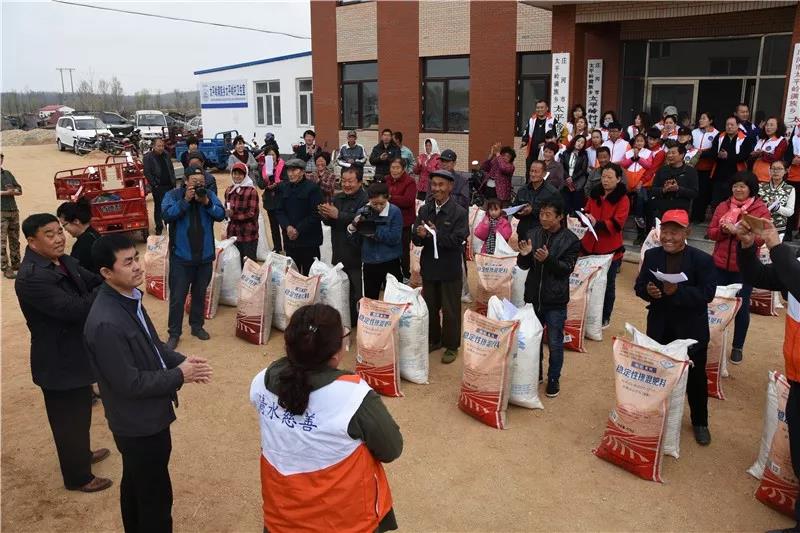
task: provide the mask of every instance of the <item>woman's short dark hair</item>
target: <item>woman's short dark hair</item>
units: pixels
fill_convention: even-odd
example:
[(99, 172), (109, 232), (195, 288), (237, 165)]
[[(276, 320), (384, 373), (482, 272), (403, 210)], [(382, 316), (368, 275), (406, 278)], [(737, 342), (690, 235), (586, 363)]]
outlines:
[(390, 160), (390, 166), (396, 162), (405, 170), (406, 164), (405, 160), (401, 157), (395, 157)]
[(89, 223), (91, 220), (91, 211), (89, 202), (84, 196), (75, 202), (63, 202), (57, 209), (56, 216), (63, 219), (68, 222), (72, 222), (76, 220), (83, 224)]
[[(784, 137), (786, 133), (786, 126), (782, 119), (778, 117), (773, 115), (768, 117), (765, 121), (766, 126), (766, 122), (772, 119), (776, 119), (777, 127), (775, 134), (778, 138)], [(762, 127), (759, 132), (759, 139), (767, 139), (766, 128)]]
[[(583, 135), (576, 135), (571, 141), (569, 145), (568, 150), (570, 152), (574, 151), (577, 140), (582, 139), (586, 142), (586, 137)], [(583, 150), (587, 149), (586, 148), (586, 143), (584, 143), (584, 147)]]
[(326, 151), (322, 151), (316, 156), (315, 161), (315, 163), (317, 159), (322, 158), (325, 160), (326, 166), (330, 164), (331, 160), (331, 153), (330, 153)]
[(284, 334), (284, 341), (289, 365), (280, 373), (277, 391), (279, 405), (294, 415), (301, 415), (307, 408), (311, 391), (310, 374), (325, 367), (330, 359), (341, 349), (343, 330), (341, 317), (338, 311), (329, 305), (321, 304), (314, 304), (299, 308), (292, 316)]
[(194, 136), (189, 136), (186, 141), (187, 143), (187, 147), (192, 144), (199, 145), (198, 139)]
[(503, 146), (500, 150), (500, 155), (503, 155), (507, 153), (511, 155), (511, 162), (515, 161), (516, 155), (516, 151), (510, 146)]
[(623, 171), (620, 165), (619, 165), (615, 163), (609, 163), (602, 167), (603, 171), (607, 169), (610, 169), (614, 171), (618, 179), (621, 179), (623, 175)]
[(237, 135), (233, 140), (233, 146), (235, 146), (240, 142), (246, 145), (246, 141), (245, 141), (243, 136), (241, 135)]
[(558, 152), (559, 148), (557, 144), (552, 142), (548, 142), (544, 144), (543, 149), (544, 150), (549, 150), (553, 152), (554, 154)]
[(123, 234), (117, 233), (112, 233), (101, 237), (94, 242), (91, 248), (91, 253), (92, 259), (98, 269), (105, 267), (112, 270), (116, 260), (116, 252), (123, 250), (128, 250), (136, 247), (131, 239)]
[(754, 197), (758, 195), (759, 191), (759, 182), (756, 175), (749, 171), (739, 171), (730, 179), (731, 191), (732, 196), (732, 189), (734, 184), (739, 183), (745, 183), (749, 190), (749, 197)]
[(617, 116), (615, 111), (611, 110), (608, 110), (603, 112), (601, 118), (604, 119), (607, 115), (611, 115), (612, 119), (612, 122), (618, 122)]

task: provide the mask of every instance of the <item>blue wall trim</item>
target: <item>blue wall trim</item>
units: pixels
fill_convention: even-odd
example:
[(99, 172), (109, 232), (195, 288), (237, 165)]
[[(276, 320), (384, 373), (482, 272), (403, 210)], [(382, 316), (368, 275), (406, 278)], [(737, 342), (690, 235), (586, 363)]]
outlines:
[(247, 108), (248, 106), (247, 102), (239, 102), (237, 103), (214, 103), (202, 104), (201, 108), (205, 109), (218, 108)]
[(252, 66), (269, 63), (310, 56), (311, 55), (311, 51), (292, 54), (259, 60), (236, 64), (223, 66), (202, 70), (195, 71), (193, 74), (198, 75), (206, 74), (228, 70), (232, 70)]

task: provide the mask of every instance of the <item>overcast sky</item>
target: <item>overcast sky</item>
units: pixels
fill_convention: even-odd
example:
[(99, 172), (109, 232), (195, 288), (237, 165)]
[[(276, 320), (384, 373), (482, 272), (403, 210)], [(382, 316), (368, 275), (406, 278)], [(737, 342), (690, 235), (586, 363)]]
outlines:
[[(146, 87), (152, 93), (160, 89), (164, 93), (177, 89), (196, 89), (195, 70), (311, 50), (311, 41), (257, 32), (166, 20), (55, 3), (49, 1), (27, 2), (0, 0), (2, 20), (2, 90), (62, 90), (58, 67), (74, 67), (73, 78), (76, 89), (80, 79), (109, 79), (116, 74), (127, 95)], [(310, 37), (310, 13), (308, 0), (273, 2), (220, 2), (197, 0), (189, 2), (135, 2), (74, 0), (102, 6), (290, 33)], [(66, 88), (69, 91), (68, 73), (64, 72)]]

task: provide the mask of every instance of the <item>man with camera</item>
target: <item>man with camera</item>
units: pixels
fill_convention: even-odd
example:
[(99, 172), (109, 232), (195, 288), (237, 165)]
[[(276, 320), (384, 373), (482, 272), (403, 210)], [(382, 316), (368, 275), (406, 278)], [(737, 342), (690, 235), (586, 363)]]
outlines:
[(196, 152), (188, 152), (187, 160), (188, 162), (188, 166), (184, 171), (184, 178), (188, 177), (189, 170), (192, 168), (201, 170), (204, 177), (204, 187), (217, 195), (218, 191), (215, 177), (205, 169), (205, 159), (202, 153), (194, 151)]
[(368, 190), (369, 203), (360, 208), (347, 230), (353, 240), (361, 243), (361, 254), (363, 265), (364, 296), (373, 299), (378, 299), (382, 283), (389, 273), (402, 280), (401, 262), (402, 250), (402, 231), (403, 221), (400, 209), (396, 206), (389, 203), (389, 191), (386, 183), (373, 183)]
[(181, 335), (185, 300), (191, 289), (191, 302), (189, 320), (192, 335), (202, 340), (208, 340), (211, 336), (203, 329), (205, 293), (212, 276), (212, 265), (215, 255), (213, 223), (225, 220), (225, 210), (214, 192), (206, 188), (204, 170), (191, 166), (186, 171), (186, 179), (183, 185), (168, 192), (162, 201), (162, 219), (169, 224), (170, 249), (169, 290), (168, 347), (173, 351), (177, 346)]
[(423, 284), (423, 295), (429, 310), (429, 351), (435, 351), (444, 346), (445, 350), (441, 360), (446, 364), (452, 363), (456, 358), (461, 339), (461, 310), (460, 299), (462, 284), (464, 243), (469, 234), (467, 210), (451, 198), (455, 178), (451, 172), (439, 169), (431, 173), (431, 185), (432, 199), (420, 208), (412, 230), (412, 243), (423, 248), (420, 259)]

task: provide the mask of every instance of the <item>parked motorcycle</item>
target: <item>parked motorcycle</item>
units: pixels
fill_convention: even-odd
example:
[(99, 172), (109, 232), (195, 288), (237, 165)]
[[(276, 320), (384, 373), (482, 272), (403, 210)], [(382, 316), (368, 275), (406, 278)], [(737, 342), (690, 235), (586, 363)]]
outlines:
[(121, 151), (130, 153), (137, 157), (139, 156), (139, 145), (141, 141), (141, 133), (139, 129), (134, 129), (130, 135), (122, 139), (122, 146)]

